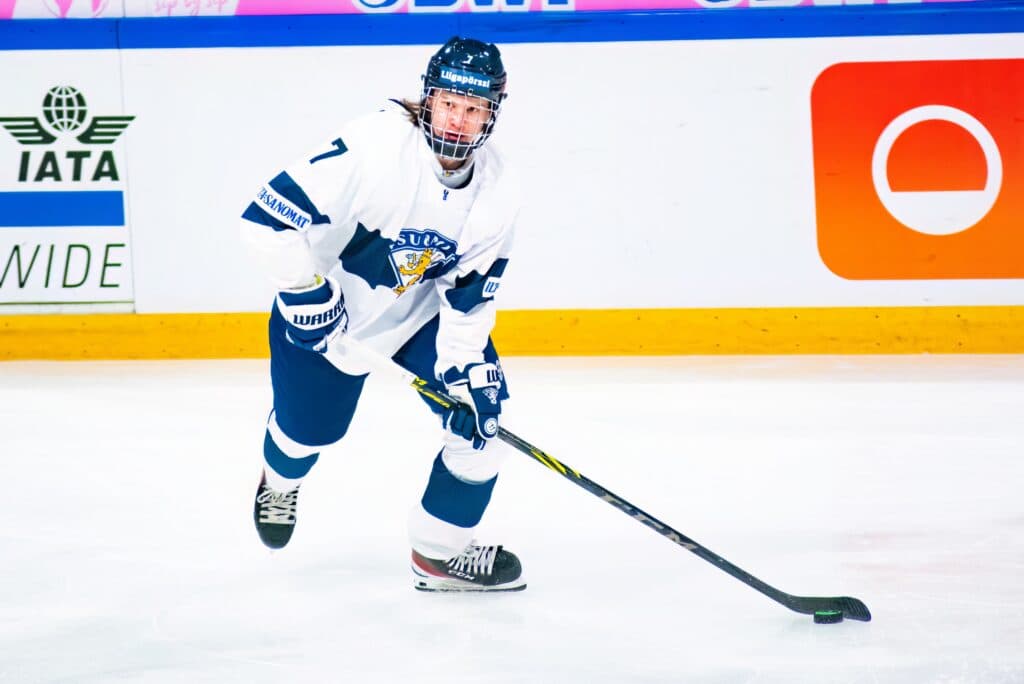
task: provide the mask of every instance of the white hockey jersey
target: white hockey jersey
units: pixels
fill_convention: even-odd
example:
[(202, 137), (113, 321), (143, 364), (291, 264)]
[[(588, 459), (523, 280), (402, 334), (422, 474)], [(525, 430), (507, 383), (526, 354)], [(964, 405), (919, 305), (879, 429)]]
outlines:
[[(393, 100), (381, 111), (349, 122), (332, 141), (302, 158), (265, 184), (242, 215), (242, 234), (279, 290), (311, 284), (316, 273), (329, 273), (339, 281), (349, 318), (347, 335), (390, 357), (428, 321), (440, 313), (436, 372), (480, 361), (495, 319), (494, 297), (506, 266), (519, 207), (519, 183), (506, 168), (499, 152), (490, 143), (475, 153), (471, 179), (463, 188), (449, 189), (439, 180), (440, 166), (420, 130), (411, 123), (406, 109)], [(354, 374), (368, 370), (355, 359), (335, 358), (344, 370)]]

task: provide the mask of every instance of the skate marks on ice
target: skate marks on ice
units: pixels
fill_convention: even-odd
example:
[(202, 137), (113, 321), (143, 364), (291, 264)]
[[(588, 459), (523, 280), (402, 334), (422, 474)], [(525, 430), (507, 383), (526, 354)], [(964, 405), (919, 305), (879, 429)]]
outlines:
[(271, 555), (252, 530), (251, 507), (269, 395), (264, 362), (0, 363), (0, 445), (7, 483), (0, 542), (6, 581), (0, 585), (0, 681), (33, 682), (418, 681), (569, 682), (1022, 682), (1024, 515), (1018, 492), (1022, 474), (1024, 363), (1020, 357), (914, 357), (759, 359), (511, 359), (507, 428), (787, 593), (860, 596), (872, 608), (874, 622), (818, 625), (796, 616), (517, 453), (508, 455), (480, 540), (515, 543), (531, 585), (525, 592), (505, 595), (434, 595), (412, 590), (404, 528), (407, 509), (419, 497), (437, 447), (437, 427), (412, 391), (371, 380), (347, 441), (325, 452), (304, 487), (297, 529), (288, 549)]

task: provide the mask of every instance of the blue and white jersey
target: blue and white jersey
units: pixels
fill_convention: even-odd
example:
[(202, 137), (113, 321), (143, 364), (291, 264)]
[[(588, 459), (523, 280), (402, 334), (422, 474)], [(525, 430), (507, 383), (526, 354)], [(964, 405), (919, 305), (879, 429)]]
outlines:
[[(388, 357), (434, 316), (440, 314), (437, 372), (484, 360), (482, 353), (495, 321), (494, 297), (507, 263), (519, 205), (519, 186), (491, 142), (475, 153), (472, 175), (465, 187), (452, 189), (440, 182), (441, 168), (420, 130), (411, 123), (406, 108), (390, 101), (384, 110), (349, 122), (328, 142), (294, 163), (262, 186), (242, 215), (241, 233), (278, 289), (307, 286), (317, 273), (329, 273), (340, 283), (349, 317), (348, 335)], [(352, 374), (367, 371), (352, 358), (341, 365)]]

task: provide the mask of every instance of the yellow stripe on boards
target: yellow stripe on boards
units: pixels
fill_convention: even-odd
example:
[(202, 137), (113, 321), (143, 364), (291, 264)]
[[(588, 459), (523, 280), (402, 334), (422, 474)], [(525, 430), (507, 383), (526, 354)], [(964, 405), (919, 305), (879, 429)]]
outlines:
[[(494, 337), (501, 355), (620, 355), (958, 353), (1024, 353), (1024, 306), (950, 307), (867, 307), (591, 310), (532, 310), (500, 311)], [(234, 313), (230, 314), (117, 314), (0, 316), (0, 360), (45, 359), (126, 359), (265, 358), (268, 354), (265, 313)]]
[(204, 358), (263, 358), (270, 354), (266, 335), (268, 314), (235, 313), (231, 314), (118, 314), (26, 315), (0, 316), (0, 360), (29, 359), (181, 359)]
[(501, 354), (534, 355), (691, 355), (738, 354), (886, 354), (915, 353), (1024, 353), (1024, 306), (961, 306), (953, 307), (859, 307), (584, 310), (500, 311), (494, 340)]

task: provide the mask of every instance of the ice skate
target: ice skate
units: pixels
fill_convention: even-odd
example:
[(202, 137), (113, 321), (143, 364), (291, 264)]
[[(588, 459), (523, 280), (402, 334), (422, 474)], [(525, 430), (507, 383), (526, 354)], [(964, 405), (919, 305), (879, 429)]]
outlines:
[(527, 587), (522, 577), (520, 560), (516, 556), (499, 545), (485, 546), (470, 544), (462, 553), (448, 560), (429, 559), (413, 550), (411, 567), (414, 574), (414, 586), (417, 590), (436, 592), (485, 592), (520, 591)]
[(265, 472), (259, 484), (254, 503), (254, 522), (261, 541), (268, 547), (272, 549), (279, 549), (284, 547), (291, 538), (296, 521), (296, 516), (298, 488), (287, 492), (278, 492), (266, 484), (266, 477)]

